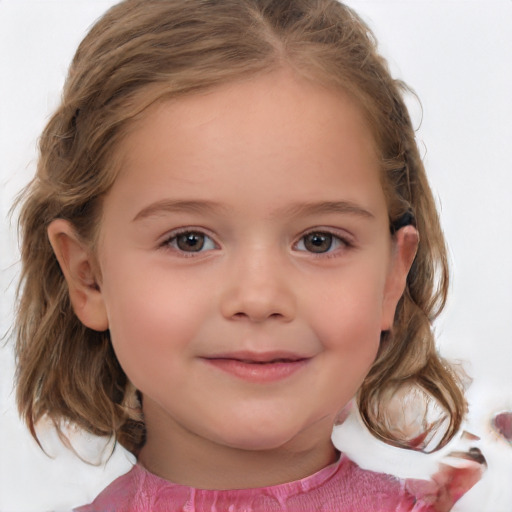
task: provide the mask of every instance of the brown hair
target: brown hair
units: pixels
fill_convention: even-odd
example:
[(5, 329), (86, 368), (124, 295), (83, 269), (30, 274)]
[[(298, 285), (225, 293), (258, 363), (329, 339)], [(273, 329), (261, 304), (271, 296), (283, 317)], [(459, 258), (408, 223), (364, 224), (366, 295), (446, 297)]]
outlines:
[[(369, 120), (382, 160), (382, 180), (388, 203), (390, 230), (403, 217), (416, 224), (420, 237), (419, 249), (407, 280), (406, 290), (398, 305), (393, 330), (383, 333), (379, 353), (358, 394), (359, 412), (371, 431), (386, 442), (411, 447), (411, 440), (390, 423), (392, 397), (405, 389), (416, 388), (440, 405), (447, 421), (438, 445), (446, 443), (459, 428), (466, 405), (456, 376), (436, 353), (431, 324), (445, 304), (448, 282), (446, 251), (435, 205), (415, 141), (414, 131), (403, 99), (404, 84), (391, 77), (385, 61), (377, 52), (376, 43), (369, 29), (351, 9), (333, 0), (127, 0), (113, 7), (98, 21), (80, 45), (71, 65), (61, 104), (42, 134), (37, 174), (21, 198), (22, 271), (17, 321), (17, 397), (19, 410), (35, 436), (35, 424), (45, 413), (57, 423), (64, 418), (98, 435), (111, 435), (135, 454), (144, 442), (144, 427), (135, 391), (120, 366), (112, 348), (109, 332), (96, 332), (83, 326), (73, 312), (64, 278), (47, 237), (47, 226), (58, 217), (72, 222), (79, 236), (93, 246), (98, 229), (102, 202), (118, 173), (114, 151), (131, 123), (152, 103), (287, 66), (309, 79), (339, 88), (354, 97)], [(435, 423), (426, 418), (423, 428), (427, 433)]]

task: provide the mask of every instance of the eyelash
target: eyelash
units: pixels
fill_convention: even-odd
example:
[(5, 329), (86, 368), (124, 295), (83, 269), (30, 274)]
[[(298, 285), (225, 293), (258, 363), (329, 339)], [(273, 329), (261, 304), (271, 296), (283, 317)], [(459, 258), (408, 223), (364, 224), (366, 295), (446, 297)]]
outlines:
[[(346, 235), (342, 235), (332, 230), (319, 228), (307, 231), (301, 235), (292, 247), (299, 252), (303, 252), (316, 258), (331, 258), (339, 256), (339, 253), (354, 247), (353, 241)], [(213, 240), (213, 237), (206, 233), (204, 229), (200, 228), (187, 227), (182, 229), (171, 232), (160, 245), (163, 249), (172, 251), (182, 257), (193, 257), (205, 252), (210, 252), (211, 250), (219, 248), (218, 244)], [(186, 251), (181, 249), (177, 246), (180, 235), (199, 235), (205, 237), (205, 244), (209, 242), (214, 247), (210, 247), (205, 250), (201, 247), (199, 251)], [(305, 246), (305, 239), (310, 235), (327, 236), (332, 238), (330, 247), (325, 251), (321, 252), (309, 251)], [(305, 249), (297, 248), (301, 242)], [(334, 250), (331, 245), (335, 245)]]
[(304, 233), (299, 237), (298, 241), (294, 243), (293, 247), (296, 248), (301, 243), (305, 246), (305, 239), (310, 235), (319, 235), (332, 237), (332, 243), (335, 247), (330, 246), (327, 251), (321, 252), (308, 251), (307, 249), (296, 249), (300, 252), (304, 252), (316, 258), (325, 258), (323, 259), (338, 257), (344, 252), (355, 247), (353, 240), (346, 234), (343, 235), (331, 229), (318, 228), (310, 230)]
[[(205, 252), (208, 252), (215, 248), (219, 248), (218, 244), (213, 239), (213, 237), (206, 233), (204, 229), (200, 228), (187, 227), (187, 228), (180, 229), (172, 232), (166, 237), (160, 245), (160, 247), (166, 250), (172, 251), (182, 257), (193, 257)], [(199, 251), (185, 251), (180, 249), (177, 245), (179, 236), (188, 234), (189, 235), (197, 235), (204, 236), (214, 247), (210, 248), (205, 251), (202, 247)]]

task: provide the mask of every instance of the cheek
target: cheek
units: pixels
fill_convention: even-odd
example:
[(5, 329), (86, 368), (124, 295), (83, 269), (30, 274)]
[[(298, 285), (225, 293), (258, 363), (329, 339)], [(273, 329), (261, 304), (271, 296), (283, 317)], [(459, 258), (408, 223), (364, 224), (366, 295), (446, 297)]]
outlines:
[(161, 371), (168, 373), (174, 371), (178, 359), (176, 355), (190, 350), (196, 333), (198, 319), (204, 307), (201, 300), (202, 295), (192, 287), (181, 287), (179, 281), (162, 279), (162, 273), (145, 271), (132, 276), (129, 280), (119, 266), (108, 274), (109, 278), (104, 284), (104, 294), (106, 301), (112, 344), (122, 368), (136, 387), (143, 388), (143, 381), (149, 376), (154, 376)]
[(371, 364), (379, 347), (381, 330), (382, 312), (384, 288), (384, 280), (381, 273), (373, 273), (367, 269), (360, 272), (347, 272), (347, 275), (334, 277), (325, 281), (323, 288), (310, 299), (309, 304), (306, 308), (310, 311), (310, 323), (313, 327), (318, 338), (327, 350), (333, 350), (355, 361), (359, 358), (361, 362)]

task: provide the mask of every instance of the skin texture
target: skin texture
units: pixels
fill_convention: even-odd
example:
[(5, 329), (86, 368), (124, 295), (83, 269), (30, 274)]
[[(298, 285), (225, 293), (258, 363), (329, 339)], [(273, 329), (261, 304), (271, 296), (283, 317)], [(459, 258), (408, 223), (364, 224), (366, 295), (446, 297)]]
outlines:
[[(151, 471), (174, 482), (202, 488), (241, 488), (271, 485), (305, 477), (334, 461), (337, 455), (330, 439), (334, 417), (356, 392), (377, 354), (381, 331), (390, 328), (419, 239), (411, 225), (390, 236), (386, 203), (379, 176), (379, 163), (370, 132), (358, 107), (344, 94), (327, 89), (283, 71), (220, 87), (202, 94), (154, 105), (133, 127), (119, 149), (124, 161), (121, 172), (105, 201), (97, 255), (79, 242), (71, 225), (59, 218), (50, 225), (49, 236), (67, 280), (75, 312), (84, 324), (96, 330), (110, 329), (114, 349), (125, 372), (142, 394), (148, 441), (138, 459)], [(210, 364), (211, 359), (240, 351), (263, 356), (277, 350), (305, 360), (299, 369), (285, 377), (261, 383), (241, 378)], [(204, 234), (202, 250), (192, 253), (176, 236), (183, 231)], [(332, 243), (311, 251), (311, 232), (332, 235)]]

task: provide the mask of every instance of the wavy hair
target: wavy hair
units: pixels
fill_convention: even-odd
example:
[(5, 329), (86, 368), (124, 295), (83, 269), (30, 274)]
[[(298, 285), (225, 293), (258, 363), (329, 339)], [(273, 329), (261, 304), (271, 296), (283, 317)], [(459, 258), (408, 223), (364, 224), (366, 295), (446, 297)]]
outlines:
[[(94, 246), (101, 217), (102, 199), (113, 184), (119, 171), (115, 150), (134, 121), (152, 104), (285, 67), (311, 80), (346, 92), (359, 104), (374, 135), (381, 160), (383, 187), (387, 200), (391, 233), (404, 218), (416, 224), (420, 238), (418, 251), (407, 280), (406, 290), (398, 305), (392, 330), (383, 333), (379, 353), (357, 396), (360, 414), (371, 432), (388, 443), (408, 447), (415, 445), (402, 429), (394, 427), (392, 402), (405, 389), (419, 389), (440, 407), (445, 423), (436, 445), (444, 445), (459, 428), (466, 407), (457, 376), (436, 352), (431, 324), (445, 305), (448, 283), (446, 249), (434, 201), (415, 140), (415, 134), (404, 101), (405, 84), (391, 77), (386, 61), (378, 54), (375, 38), (367, 26), (351, 9), (335, 0), (127, 0), (113, 7), (95, 24), (80, 45), (71, 64), (61, 102), (40, 138), (40, 152), (36, 176), (19, 198), (22, 270), (16, 319), (17, 399), (20, 412), (36, 439), (35, 424), (45, 414), (56, 422), (66, 419), (95, 434), (112, 436), (136, 455), (144, 442), (144, 426), (137, 394), (115, 357), (108, 331), (98, 333), (83, 326), (73, 312), (63, 275), (47, 238), (47, 227), (57, 217), (71, 221), (81, 239)], [(439, 422), (429, 420), (425, 412), (424, 432), (432, 432)]]

